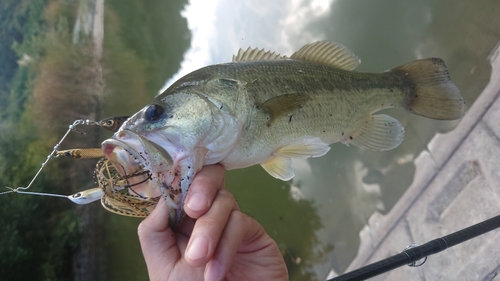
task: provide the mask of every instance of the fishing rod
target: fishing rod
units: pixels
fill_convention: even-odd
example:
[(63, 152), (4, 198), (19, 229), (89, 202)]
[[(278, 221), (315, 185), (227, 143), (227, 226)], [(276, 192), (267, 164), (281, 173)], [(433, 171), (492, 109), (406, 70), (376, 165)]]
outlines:
[[(365, 266), (355, 270), (327, 280), (328, 281), (349, 281), (364, 280), (376, 276), (404, 265), (408, 265), (412, 267), (417, 267), (423, 265), (426, 261), (428, 256), (438, 253), (446, 249), (491, 231), (500, 227), (500, 215), (489, 219), (466, 228), (440, 238), (435, 239), (419, 246), (417, 245), (410, 245), (401, 253), (379, 261)], [(423, 258), (423, 261), (416, 263)]]

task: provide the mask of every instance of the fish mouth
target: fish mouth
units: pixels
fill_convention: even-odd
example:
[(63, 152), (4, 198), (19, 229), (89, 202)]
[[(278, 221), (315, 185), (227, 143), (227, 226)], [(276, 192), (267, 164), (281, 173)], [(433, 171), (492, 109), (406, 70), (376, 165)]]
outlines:
[[(127, 130), (121, 130), (102, 143), (102, 149), (106, 157), (113, 165), (122, 178), (127, 179), (130, 183), (129, 192), (138, 195), (145, 200), (163, 196), (169, 206), (170, 212), (170, 225), (176, 225), (179, 218), (178, 216), (180, 205), (175, 195), (171, 191), (172, 182), (175, 180), (175, 167), (171, 156), (162, 147), (135, 133)], [(133, 175), (143, 174), (147, 173), (149, 180), (145, 180), (144, 176), (138, 177)]]
[[(182, 169), (184, 167), (174, 162), (170, 154), (163, 147), (148, 139), (129, 130), (122, 130), (117, 132), (110, 138), (106, 140), (102, 143), (102, 149), (106, 157), (116, 169), (122, 177), (126, 177), (132, 173), (136, 173), (144, 171), (148, 172), (149, 180), (132, 187), (133, 191), (147, 199), (152, 199), (161, 196), (165, 201), (169, 210), (169, 224), (172, 229), (176, 229), (180, 227), (184, 217), (184, 199), (186, 195), (193, 175), (187, 169), (185, 173)], [(185, 187), (181, 188), (184, 183)]]

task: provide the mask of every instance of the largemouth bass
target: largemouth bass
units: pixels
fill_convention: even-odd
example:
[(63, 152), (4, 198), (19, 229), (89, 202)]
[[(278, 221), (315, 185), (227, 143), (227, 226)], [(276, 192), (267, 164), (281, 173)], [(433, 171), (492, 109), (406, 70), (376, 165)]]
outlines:
[(288, 58), (283, 56), (257, 49), (240, 50), (233, 58), (233, 62), (208, 66), (195, 71), (178, 80), (144, 108), (127, 120), (113, 137), (102, 143), (104, 153), (124, 176), (136, 168), (138, 160), (152, 174), (152, 183), (144, 190), (134, 190), (148, 198), (163, 196), (170, 208), (171, 226), (177, 226), (182, 220), (184, 199), (194, 176), (204, 165), (220, 163), (228, 170), (260, 164), (271, 176), (283, 180), (290, 180), (294, 175), (292, 158), (318, 157), (327, 153), (332, 143), (339, 142), (377, 151), (389, 150), (399, 145), (403, 141), (404, 129), (399, 121), (385, 114), (372, 114), (385, 108), (398, 107), (412, 113), (435, 119), (450, 120), (461, 118), (467, 108), (458, 88), (451, 82), (446, 66), (441, 59), (434, 58), (415, 61), (380, 73), (364, 73), (352, 71), (361, 61), (343, 45), (327, 42), (317, 42), (305, 46)]

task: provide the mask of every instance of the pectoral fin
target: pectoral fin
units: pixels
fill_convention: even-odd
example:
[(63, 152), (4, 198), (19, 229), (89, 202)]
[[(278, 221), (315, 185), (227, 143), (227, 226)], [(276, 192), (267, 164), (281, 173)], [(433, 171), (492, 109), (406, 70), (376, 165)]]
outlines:
[(293, 112), (301, 108), (311, 99), (308, 95), (304, 94), (293, 93), (291, 94), (286, 94), (274, 97), (270, 99), (265, 102), (260, 106), (261, 110), (269, 115), (269, 121), (266, 123), (269, 127), (275, 119), (279, 117)]
[(344, 142), (351, 143), (359, 147), (377, 151), (389, 150), (398, 146), (402, 141), (404, 137), (404, 129), (401, 123), (397, 120), (387, 115), (380, 114), (378, 115), (368, 116), (365, 120), (361, 121), (357, 129), (347, 136)]

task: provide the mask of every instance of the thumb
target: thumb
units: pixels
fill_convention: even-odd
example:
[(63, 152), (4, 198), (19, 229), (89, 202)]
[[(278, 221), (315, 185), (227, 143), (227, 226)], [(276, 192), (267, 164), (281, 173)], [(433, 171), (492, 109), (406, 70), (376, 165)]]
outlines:
[(138, 234), (143, 254), (150, 273), (154, 272), (154, 269), (162, 268), (162, 269), (167, 270), (171, 269), (180, 258), (180, 253), (176, 243), (175, 234), (169, 226), (169, 212), (168, 207), (163, 199), (160, 198), (159, 202), (153, 212), (145, 219), (141, 222), (138, 228)]

